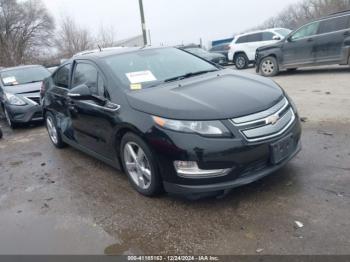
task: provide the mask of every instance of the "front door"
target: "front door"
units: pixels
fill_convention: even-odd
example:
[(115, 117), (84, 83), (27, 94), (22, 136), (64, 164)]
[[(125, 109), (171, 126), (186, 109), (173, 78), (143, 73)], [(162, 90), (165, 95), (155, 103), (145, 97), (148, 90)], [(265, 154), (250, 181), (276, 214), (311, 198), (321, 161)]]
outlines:
[(114, 150), (113, 146), (110, 142), (113, 134), (114, 126), (114, 120), (118, 111), (117, 107), (112, 107), (113, 104), (109, 101), (109, 96), (106, 83), (106, 79), (102, 73), (95, 64), (86, 61), (82, 62), (77, 61), (74, 65), (71, 88), (84, 84), (88, 86), (94, 96), (99, 99), (89, 100), (80, 100), (70, 99), (69, 104), (72, 128), (74, 133), (75, 142), (88, 149), (107, 158), (112, 159), (114, 154)]
[(293, 65), (297, 66), (311, 64), (315, 62), (315, 53), (314, 49), (315, 45), (315, 38), (317, 33), (319, 22), (315, 22), (304, 26), (298, 30), (287, 39), (285, 41), (282, 52), (283, 60), (283, 65), (286, 66), (293, 66)]

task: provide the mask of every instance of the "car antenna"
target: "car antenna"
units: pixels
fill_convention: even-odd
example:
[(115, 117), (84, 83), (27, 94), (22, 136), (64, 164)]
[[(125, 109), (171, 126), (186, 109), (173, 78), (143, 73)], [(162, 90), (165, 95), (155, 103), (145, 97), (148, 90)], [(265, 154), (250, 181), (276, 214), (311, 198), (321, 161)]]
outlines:
[(98, 45), (99, 51), (102, 52), (102, 47), (101, 49), (100, 45)]

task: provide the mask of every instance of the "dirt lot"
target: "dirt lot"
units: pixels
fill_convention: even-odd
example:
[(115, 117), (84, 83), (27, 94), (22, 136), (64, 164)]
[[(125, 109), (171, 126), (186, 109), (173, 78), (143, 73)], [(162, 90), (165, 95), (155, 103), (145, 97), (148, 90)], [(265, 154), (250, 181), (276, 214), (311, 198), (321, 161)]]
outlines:
[[(13, 131), (7, 128), (3, 119), (0, 123), (4, 130), (4, 139), (0, 141), (0, 254), (133, 254), (137, 253), (158, 254), (262, 254), (350, 254), (350, 68), (334, 67), (329, 69), (304, 70), (293, 73), (284, 73), (273, 79), (287, 90), (298, 106), (301, 116), (307, 118), (303, 125), (303, 151), (282, 170), (258, 182), (235, 190), (224, 199), (205, 199), (198, 201), (190, 201), (165, 195), (154, 199), (145, 198), (133, 191), (124, 175), (104, 164), (71, 148), (56, 150), (51, 144), (43, 126), (26, 127)], [(297, 227), (295, 221), (300, 221), (304, 227)], [(255, 73), (250, 68), (247, 73)]]

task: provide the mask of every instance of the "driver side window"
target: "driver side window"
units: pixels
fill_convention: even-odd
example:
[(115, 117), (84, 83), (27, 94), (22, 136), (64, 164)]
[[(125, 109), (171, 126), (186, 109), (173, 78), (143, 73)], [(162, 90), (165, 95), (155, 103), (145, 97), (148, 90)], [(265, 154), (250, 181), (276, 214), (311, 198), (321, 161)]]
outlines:
[(316, 23), (309, 24), (303, 27), (296, 32), (291, 38), (293, 40), (297, 40), (314, 35), (316, 35), (318, 30), (319, 22), (314, 22)]
[(93, 65), (85, 63), (78, 63), (75, 67), (73, 78), (72, 85), (73, 88), (79, 85), (85, 84), (90, 90), (91, 90), (92, 94), (103, 97), (105, 97), (105, 84), (102, 76), (99, 72)]

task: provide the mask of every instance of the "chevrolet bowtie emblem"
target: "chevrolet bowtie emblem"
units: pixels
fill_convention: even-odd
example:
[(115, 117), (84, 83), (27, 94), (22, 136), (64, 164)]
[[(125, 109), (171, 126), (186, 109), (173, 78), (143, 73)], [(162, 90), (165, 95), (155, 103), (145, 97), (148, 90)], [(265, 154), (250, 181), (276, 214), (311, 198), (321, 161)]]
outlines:
[(271, 116), (270, 116), (266, 119), (265, 123), (266, 121), (266, 125), (270, 124), (273, 125), (281, 118), (277, 115), (273, 115)]

